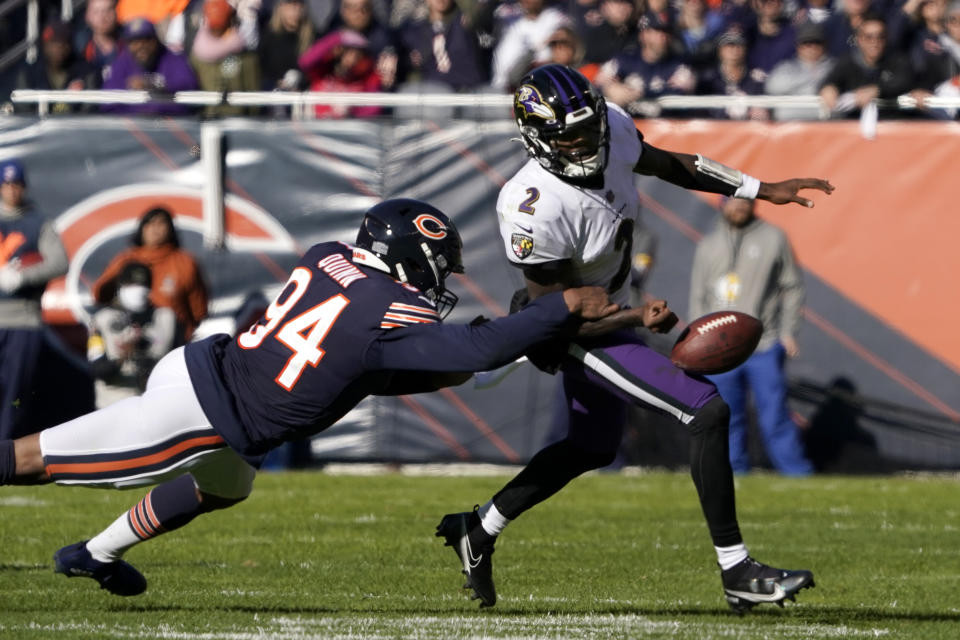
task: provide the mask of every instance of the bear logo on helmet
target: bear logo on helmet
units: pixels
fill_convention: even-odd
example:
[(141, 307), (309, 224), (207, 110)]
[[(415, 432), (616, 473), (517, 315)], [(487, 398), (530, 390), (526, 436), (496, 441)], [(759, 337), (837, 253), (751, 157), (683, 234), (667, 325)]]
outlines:
[[(444, 239), (447, 235), (447, 230), (445, 224), (436, 217), (429, 214), (420, 214), (412, 221), (420, 233), (429, 238), (436, 240)], [(428, 224), (435, 227), (431, 230)]]

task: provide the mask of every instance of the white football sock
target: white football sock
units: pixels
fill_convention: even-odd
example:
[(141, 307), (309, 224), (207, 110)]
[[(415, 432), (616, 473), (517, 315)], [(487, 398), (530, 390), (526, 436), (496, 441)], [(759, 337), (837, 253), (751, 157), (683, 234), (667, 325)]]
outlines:
[(715, 547), (719, 564), (722, 570), (726, 570), (741, 562), (748, 557), (748, 551), (744, 543), (739, 544), (726, 547)]
[(117, 561), (129, 548), (142, 541), (129, 525), (129, 513), (125, 512), (103, 531), (88, 541), (86, 546), (91, 555), (95, 560), (106, 563)]
[(511, 521), (499, 513), (492, 500), (480, 507), (478, 513), (481, 520), (481, 525), (485, 532), (494, 537), (498, 536)]

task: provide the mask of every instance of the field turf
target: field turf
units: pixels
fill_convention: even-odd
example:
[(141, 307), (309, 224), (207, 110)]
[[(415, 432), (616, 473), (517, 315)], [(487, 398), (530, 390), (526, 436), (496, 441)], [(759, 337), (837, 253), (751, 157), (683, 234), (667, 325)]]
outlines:
[(365, 476), (304, 472), (261, 474), (251, 499), (232, 509), (200, 517), (189, 526), (133, 549), (126, 558), (148, 576), (148, 592), (135, 598), (118, 598), (98, 589), (93, 581), (53, 574), (51, 555), (56, 548), (94, 534), (137, 500), (142, 493), (53, 487), (0, 487), (0, 638), (6, 640), (63, 638), (279, 639), (628, 638), (714, 639), (889, 638), (952, 640), (960, 637), (960, 476), (934, 476), (782, 478), (763, 474), (738, 478), (738, 506), (745, 538), (754, 556), (776, 566), (813, 569), (817, 584), (783, 609), (764, 604), (741, 618), (731, 613), (723, 600), (715, 559), (689, 477), (682, 473), (596, 474), (577, 480), (558, 496), (511, 524), (493, 557), (500, 600), (494, 609), (481, 610), (464, 595), (455, 554), (432, 535), (443, 513), (463, 510), (488, 497), (507, 476), (422, 477), (393, 473)]

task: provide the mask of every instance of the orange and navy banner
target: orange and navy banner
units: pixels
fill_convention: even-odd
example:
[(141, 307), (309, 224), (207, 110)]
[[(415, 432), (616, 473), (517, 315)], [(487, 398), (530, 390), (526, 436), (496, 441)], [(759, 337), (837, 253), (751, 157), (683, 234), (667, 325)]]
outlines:
[(960, 150), (960, 123), (880, 122), (875, 140), (863, 139), (857, 122), (769, 124), (762, 123), (638, 121), (648, 141), (658, 147), (706, 155), (769, 182), (795, 177), (827, 177), (837, 189), (830, 198), (811, 191), (806, 194), (817, 203), (814, 209), (759, 203), (758, 213), (787, 231), (803, 266), (960, 373), (960, 334), (951, 320), (960, 313), (960, 300), (955, 294), (960, 268), (960, 253), (957, 249), (960, 227), (953, 172)]

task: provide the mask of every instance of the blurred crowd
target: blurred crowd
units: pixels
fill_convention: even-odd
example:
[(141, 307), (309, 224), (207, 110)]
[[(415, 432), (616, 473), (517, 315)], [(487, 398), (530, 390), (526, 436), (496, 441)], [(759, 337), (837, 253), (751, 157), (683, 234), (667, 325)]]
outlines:
[[(609, 99), (638, 116), (659, 116), (663, 110), (653, 99), (668, 95), (819, 95), (832, 117), (856, 117), (864, 108), (880, 106), (880, 115), (954, 118), (956, 110), (895, 111), (888, 102), (909, 93), (922, 107), (930, 96), (960, 96), (960, 0), (432, 0), (90, 0), (69, 24), (57, 21), (61, 2), (46, 2), (38, 60), (10, 71), (9, 88), (58, 89), (146, 89), (160, 95), (181, 90), (238, 91), (299, 91), (510, 92), (529, 69), (551, 61), (575, 66), (597, 84)], [(744, 119), (821, 118), (820, 108), (785, 108), (774, 110), (733, 107), (706, 112), (680, 111), (668, 115)], [(122, 112), (181, 113), (189, 108), (172, 104), (92, 106), (52, 105), (53, 112), (100, 108)], [(318, 105), (317, 117), (371, 116), (380, 113), (378, 106), (345, 107)], [(0, 28), (0, 51), (21, 39), (15, 14)], [(223, 105), (207, 108), (206, 115), (258, 114), (256, 109)]]

